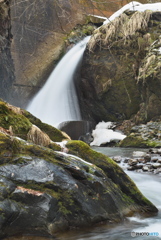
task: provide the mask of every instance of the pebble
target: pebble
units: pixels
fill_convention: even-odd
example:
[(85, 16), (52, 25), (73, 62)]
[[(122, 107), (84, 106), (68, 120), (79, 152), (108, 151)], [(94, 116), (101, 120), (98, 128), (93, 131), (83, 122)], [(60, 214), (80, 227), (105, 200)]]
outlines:
[[(150, 172), (156, 174), (157, 174), (161, 173), (161, 159), (160, 154), (158, 154), (150, 149), (148, 153), (144, 152), (138, 151), (133, 152), (133, 157), (135, 158), (123, 158), (120, 156), (114, 156), (112, 159), (123, 167), (124, 170), (134, 171), (141, 172)], [(156, 151), (161, 150), (161, 149), (156, 149)]]
[(120, 163), (121, 163), (122, 158), (120, 157), (122, 156), (116, 156), (112, 158), (115, 162)]
[(136, 165), (138, 162), (138, 160), (136, 159), (129, 159), (128, 164), (131, 166)]

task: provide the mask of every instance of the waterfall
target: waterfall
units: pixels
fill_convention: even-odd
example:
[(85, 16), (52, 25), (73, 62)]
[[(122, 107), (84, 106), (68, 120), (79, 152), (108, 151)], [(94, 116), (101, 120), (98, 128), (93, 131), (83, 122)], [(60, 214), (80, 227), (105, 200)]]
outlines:
[(85, 39), (81, 41), (70, 50), (67, 53), (58, 64), (54, 70), (49, 77), (47, 81), (43, 87), (33, 99), (27, 108), (27, 110), (40, 119), (44, 122), (57, 127), (61, 122), (66, 121), (77, 120), (81, 120), (81, 116), (77, 96), (75, 88), (73, 76), (78, 65), (81, 60), (87, 43), (90, 37), (86, 37)]

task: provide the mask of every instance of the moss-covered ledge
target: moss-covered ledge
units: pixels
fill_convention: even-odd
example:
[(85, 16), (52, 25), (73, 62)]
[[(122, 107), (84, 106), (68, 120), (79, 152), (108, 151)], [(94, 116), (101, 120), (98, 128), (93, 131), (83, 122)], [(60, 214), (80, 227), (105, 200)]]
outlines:
[(142, 194), (138, 189), (135, 184), (123, 170), (119, 167), (117, 163), (116, 163), (110, 158), (101, 153), (97, 152), (92, 149), (85, 143), (81, 141), (68, 141), (67, 145), (65, 146), (69, 149), (69, 153), (71, 153), (82, 158), (83, 159), (95, 165), (103, 170), (108, 178), (110, 178), (121, 190), (125, 195), (133, 201), (136, 202), (140, 202), (143, 207), (141, 211), (145, 212), (149, 209), (148, 204), (149, 206), (149, 200), (145, 198)]
[(60, 142), (68, 137), (67, 136), (67, 135), (62, 132), (56, 128), (48, 124), (44, 123), (39, 119), (37, 118), (29, 112), (25, 110), (23, 110), (23, 114), (31, 123), (36, 125), (38, 127), (48, 135), (52, 141), (56, 142)]
[(136, 136), (132, 134), (131, 134), (124, 139), (117, 145), (120, 147), (124, 147), (141, 148), (152, 148), (161, 147), (161, 141), (154, 140), (150, 139), (146, 140), (144, 139), (140, 136)]
[(17, 112), (17, 113), (10, 108), (6, 103), (1, 100), (0, 101), (0, 126), (4, 128), (9, 130), (10, 126), (15, 135), (21, 138), (26, 140), (27, 138), (27, 134), (30, 129), (32, 125), (32, 123), (23, 115)]
[(41, 121), (41, 120), (37, 118), (27, 111), (9, 104), (5, 102), (2, 100), (0, 100), (0, 127), (1, 127), (8, 131), (9, 134), (19, 137), (25, 140), (27, 140), (27, 135), (29, 132), (33, 124), (37, 126), (42, 131), (47, 134), (52, 141), (56, 142), (60, 142), (65, 139), (69, 138), (67, 135), (54, 127), (42, 122)]

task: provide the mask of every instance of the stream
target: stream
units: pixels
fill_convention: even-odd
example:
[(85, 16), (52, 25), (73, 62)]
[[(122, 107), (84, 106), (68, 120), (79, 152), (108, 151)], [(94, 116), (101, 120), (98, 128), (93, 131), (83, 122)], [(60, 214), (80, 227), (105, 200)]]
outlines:
[[(85, 240), (89, 239), (90, 240), (124, 240), (135, 239), (144, 240), (148, 239), (153, 240), (157, 240), (161, 239), (161, 175), (156, 175), (149, 173), (139, 173), (131, 171), (124, 171), (130, 176), (141, 191), (159, 210), (157, 216), (146, 218), (141, 218), (137, 216), (126, 218), (124, 222), (119, 224), (106, 225), (102, 225), (80, 230), (70, 231), (59, 234), (52, 238), (42, 237), (25, 236), (15, 237), (6, 238), (5, 240), (48, 240), (50, 239), (55, 240)], [(93, 149), (111, 157), (118, 155), (124, 157), (131, 157), (134, 151), (143, 151), (147, 152), (147, 149), (121, 148), (99, 147), (93, 147)]]

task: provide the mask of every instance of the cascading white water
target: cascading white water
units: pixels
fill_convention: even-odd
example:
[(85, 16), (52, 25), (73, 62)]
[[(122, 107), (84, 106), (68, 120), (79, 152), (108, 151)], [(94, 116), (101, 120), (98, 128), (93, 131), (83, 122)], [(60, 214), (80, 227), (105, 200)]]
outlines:
[(73, 76), (78, 65), (82, 57), (87, 43), (90, 37), (86, 37), (86, 38), (73, 47), (63, 58), (58, 64), (57, 66), (51, 74), (45, 85), (43, 87), (34, 98), (31, 102), (27, 108), (27, 110), (40, 119), (44, 122), (57, 127), (61, 122), (66, 121), (77, 120), (81, 120), (81, 116), (75, 88), (74, 83)]

